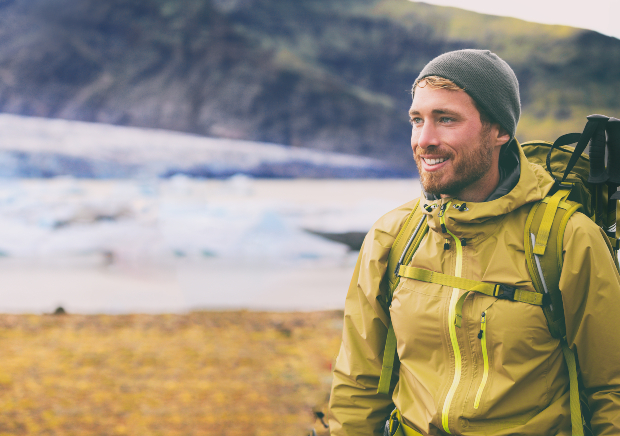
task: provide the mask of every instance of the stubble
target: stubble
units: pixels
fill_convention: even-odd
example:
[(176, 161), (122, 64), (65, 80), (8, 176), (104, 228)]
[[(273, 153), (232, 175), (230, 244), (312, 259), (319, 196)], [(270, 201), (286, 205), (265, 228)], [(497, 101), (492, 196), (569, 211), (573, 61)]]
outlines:
[[(421, 157), (416, 154), (415, 159), (420, 176), (422, 185), (425, 191), (436, 196), (443, 194), (453, 197), (457, 197), (459, 193), (472, 184), (479, 180), (489, 172), (493, 163), (493, 148), (491, 142), (490, 133), (487, 129), (483, 129), (480, 136), (479, 146), (468, 150), (464, 150), (456, 161), (453, 152), (446, 152), (442, 153), (440, 147), (436, 148), (438, 154), (447, 157), (452, 160), (451, 165), (453, 169), (453, 173), (450, 179), (443, 180), (444, 171), (442, 170), (431, 172), (424, 171), (421, 164)], [(428, 147), (425, 152), (433, 153), (433, 147)]]

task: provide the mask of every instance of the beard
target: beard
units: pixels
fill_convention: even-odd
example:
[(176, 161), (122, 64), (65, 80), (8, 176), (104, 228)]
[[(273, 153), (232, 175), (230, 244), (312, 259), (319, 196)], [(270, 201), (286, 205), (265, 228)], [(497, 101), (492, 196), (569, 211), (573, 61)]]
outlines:
[(493, 149), (490, 138), (489, 132), (482, 131), (480, 137), (479, 146), (475, 148), (463, 150), (458, 160), (454, 160), (454, 153), (450, 151), (441, 152), (441, 147), (432, 146), (423, 151), (441, 155), (450, 159), (453, 174), (451, 178), (446, 180), (444, 177), (444, 170), (432, 172), (427, 172), (423, 170), (421, 160), (422, 158), (418, 155), (414, 156), (418, 169), (422, 185), (425, 191), (438, 197), (442, 194), (452, 197), (457, 197), (462, 190), (479, 180), (489, 172), (493, 163)]

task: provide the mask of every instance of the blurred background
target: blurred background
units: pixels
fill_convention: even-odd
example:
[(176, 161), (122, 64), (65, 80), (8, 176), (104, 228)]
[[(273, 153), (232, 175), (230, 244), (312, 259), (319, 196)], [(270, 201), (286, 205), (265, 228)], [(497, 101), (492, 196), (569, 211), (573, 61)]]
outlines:
[(523, 112), (517, 133), (518, 140), (553, 139), (582, 129), (588, 113), (620, 114), (620, 28), (614, 25), (620, 6), (611, 0), (597, 3), (597, 11), (562, 7), (555, 1), (526, 1), (510, 6), (488, 1), (322, 0), (295, 2), (280, 0), (0, 0), (0, 289), (0, 345), (6, 352), (0, 379), (1, 434), (299, 434), (325, 431), (313, 412), (325, 413), (332, 361), (338, 349), (345, 294), (363, 235), (382, 214), (418, 196), (420, 189), (409, 143), (408, 110), (411, 85), (426, 62), (443, 52), (464, 48), (492, 49), (512, 66), (520, 82)]
[[(360, 235), (383, 213), (417, 196), (419, 187), (409, 145), (408, 109), (412, 82), (426, 62), (445, 51), (463, 48), (489, 48), (510, 63), (520, 80), (523, 112), (517, 135), (520, 140), (548, 139), (580, 129), (589, 113), (616, 114), (620, 99), (620, 41), (615, 37), (574, 27), (544, 24), (407, 0), (355, 0), (298, 2), (239, 0), (111, 0), (107, 2), (63, 0), (1, 0), (0, 8), (0, 285), (11, 290), (0, 302), (1, 312), (50, 312), (59, 306), (72, 313), (180, 312), (207, 308), (302, 310), (341, 308)], [(605, 14), (548, 7), (509, 7), (470, 0), (471, 9), (536, 19), (599, 26), (602, 32), (613, 32), (614, 3)], [(348, 234), (350, 245), (334, 242), (334, 234)]]

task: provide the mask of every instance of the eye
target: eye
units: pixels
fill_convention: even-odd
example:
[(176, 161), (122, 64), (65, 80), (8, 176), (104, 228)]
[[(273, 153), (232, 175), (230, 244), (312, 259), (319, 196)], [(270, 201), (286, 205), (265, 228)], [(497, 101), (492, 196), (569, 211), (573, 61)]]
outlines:
[(443, 116), (439, 118), (439, 122), (445, 124), (450, 123), (455, 121), (455, 119), (450, 117), (444, 116)]
[(414, 126), (422, 124), (423, 121), (422, 120), (420, 117), (414, 117), (410, 118), (410, 123)]

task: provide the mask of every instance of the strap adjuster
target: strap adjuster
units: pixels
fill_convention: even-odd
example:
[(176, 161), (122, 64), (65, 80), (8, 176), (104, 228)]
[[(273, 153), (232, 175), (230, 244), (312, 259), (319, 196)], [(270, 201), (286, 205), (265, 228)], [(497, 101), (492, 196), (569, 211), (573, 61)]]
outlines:
[(514, 298), (516, 289), (503, 284), (499, 284), (495, 286), (494, 295), (496, 297), (500, 299), (514, 301)]

